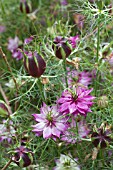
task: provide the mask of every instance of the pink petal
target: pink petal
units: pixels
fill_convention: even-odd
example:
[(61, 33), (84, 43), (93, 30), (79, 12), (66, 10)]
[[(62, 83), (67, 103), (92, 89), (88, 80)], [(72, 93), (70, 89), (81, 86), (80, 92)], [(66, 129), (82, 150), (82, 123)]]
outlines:
[(52, 131), (51, 127), (47, 126), (49, 127), (44, 128), (43, 134), (43, 138), (45, 138), (46, 139), (51, 137), (52, 135)]
[(60, 133), (62, 133), (55, 127), (52, 128), (52, 133), (53, 135), (58, 137), (59, 138), (60, 137)]

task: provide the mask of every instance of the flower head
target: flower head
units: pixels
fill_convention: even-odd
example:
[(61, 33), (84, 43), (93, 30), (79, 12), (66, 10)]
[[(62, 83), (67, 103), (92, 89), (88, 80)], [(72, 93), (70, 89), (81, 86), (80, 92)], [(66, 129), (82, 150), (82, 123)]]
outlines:
[(6, 31), (6, 27), (4, 25), (0, 25), (0, 33), (2, 33)]
[(14, 58), (16, 58), (16, 60), (19, 60), (23, 58), (23, 55), (21, 51), (16, 49), (14, 51), (13, 49), (12, 56)]
[(8, 50), (10, 50), (12, 52), (18, 48), (19, 42), (19, 38), (16, 36), (14, 39), (10, 38), (9, 41), (8, 46)]
[(63, 115), (72, 114), (76, 116), (76, 115), (80, 114), (84, 116), (89, 112), (91, 112), (90, 107), (91, 107), (93, 103), (92, 100), (96, 98), (92, 96), (91, 97), (90, 92), (94, 89), (89, 89), (91, 90), (84, 88), (78, 87), (73, 90), (74, 91), (69, 90), (65, 90), (62, 94), (61, 98), (60, 99), (59, 98), (57, 102), (59, 105), (59, 110)]
[(102, 148), (108, 147), (106, 146), (112, 141), (111, 136), (111, 128), (110, 130), (111, 127), (103, 123), (100, 127), (100, 128), (95, 127), (94, 131), (91, 136), (92, 141), (95, 147), (99, 147)]
[(67, 0), (61, 0), (61, 5), (65, 6), (69, 5), (68, 4)]
[(73, 158), (72, 157), (71, 155), (67, 155), (61, 154), (60, 157), (60, 159), (57, 159), (56, 162), (56, 168), (55, 166), (53, 170), (80, 170), (80, 168), (77, 163), (77, 159)]
[(10, 120), (9, 124), (6, 124), (6, 122), (4, 119), (3, 124), (0, 124), (0, 142), (3, 142), (4, 140), (8, 142), (9, 143), (11, 143), (12, 138), (15, 134), (15, 130), (12, 125), (12, 123)]
[(66, 141), (68, 143), (76, 143), (76, 142), (81, 140), (81, 138), (84, 138), (88, 135), (89, 131), (89, 130), (85, 122), (86, 121), (83, 121), (75, 122), (75, 120), (71, 120), (73, 121), (71, 122), (69, 127), (63, 134), (61, 139), (64, 141)]
[(72, 46), (72, 48), (76, 48), (77, 41), (79, 40), (79, 35), (75, 35), (77, 36), (71, 37), (68, 39)]
[(87, 71), (80, 72), (75, 70), (73, 71), (69, 71), (67, 77), (68, 77), (68, 81), (69, 87), (73, 87), (71, 86), (78, 84), (82, 86), (85, 86), (86, 87), (92, 83), (92, 77), (93, 77), (92, 73), (91, 73)]
[(35, 119), (38, 123), (37, 124), (32, 126), (34, 128), (33, 132), (35, 132), (37, 136), (39, 136), (43, 134), (43, 138), (47, 139), (50, 138), (54, 138), (52, 139), (59, 138), (60, 138), (60, 134), (67, 129), (66, 119), (65, 118), (61, 118), (63, 117), (58, 113), (57, 106), (48, 107), (50, 106), (48, 106), (44, 103), (42, 107), (41, 108), (41, 113), (39, 114), (33, 114), (33, 115)]
[(32, 42), (34, 37), (33, 36), (29, 36), (31, 37), (25, 39), (24, 42), (25, 45), (30, 43), (31, 42)]

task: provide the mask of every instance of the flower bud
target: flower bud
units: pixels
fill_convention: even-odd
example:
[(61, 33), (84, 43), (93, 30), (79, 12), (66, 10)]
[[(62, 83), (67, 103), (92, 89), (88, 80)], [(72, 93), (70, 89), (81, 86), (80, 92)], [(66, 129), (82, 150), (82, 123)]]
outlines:
[(98, 99), (97, 103), (100, 108), (104, 108), (108, 106), (108, 97), (106, 96), (102, 96)]
[(30, 13), (31, 11), (31, 5), (30, 4), (25, 1), (27, 0), (20, 0), (20, 11), (23, 13)]
[(33, 77), (37, 77), (37, 78), (41, 76), (44, 72), (46, 68), (46, 64), (43, 58), (36, 52), (32, 53), (32, 52), (27, 53), (29, 52), (25, 52), (24, 63), (25, 68), (28, 73)]
[(71, 47), (67, 40), (64, 38), (60, 36), (59, 36), (54, 39), (52, 47), (55, 52), (56, 57), (60, 59), (67, 58), (71, 53)]
[(24, 146), (21, 146), (15, 150), (15, 154), (14, 155), (13, 160), (16, 164), (22, 168), (22, 167), (26, 167), (32, 164), (33, 160), (33, 152), (29, 149)]
[(1, 116), (8, 115), (9, 114), (8, 107), (4, 101), (0, 100), (0, 114)]

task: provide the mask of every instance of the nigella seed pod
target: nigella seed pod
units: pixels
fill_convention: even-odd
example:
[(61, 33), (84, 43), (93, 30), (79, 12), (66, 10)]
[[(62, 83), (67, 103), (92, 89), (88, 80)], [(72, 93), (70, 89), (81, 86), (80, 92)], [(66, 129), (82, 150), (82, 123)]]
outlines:
[(32, 77), (36, 77), (39, 78), (44, 72), (46, 68), (46, 64), (43, 58), (36, 52), (32, 53), (33, 52), (25, 52), (24, 59), (24, 65), (26, 70)]
[(29, 3), (28, 4), (26, 0), (20, 0), (20, 11), (23, 13), (30, 13), (31, 11), (31, 5)]
[(8, 107), (4, 101), (0, 100), (0, 114), (1, 116), (8, 115), (9, 114)]
[(17, 149), (13, 152), (15, 153), (13, 159), (13, 160), (18, 166), (22, 168), (22, 167), (26, 167), (32, 164), (33, 160), (33, 152), (29, 149), (24, 146), (20, 146), (19, 148), (15, 148)]
[(53, 42), (52, 48), (55, 52), (56, 57), (60, 59), (67, 58), (71, 53), (71, 46), (66, 39), (60, 36), (59, 36), (55, 38)]

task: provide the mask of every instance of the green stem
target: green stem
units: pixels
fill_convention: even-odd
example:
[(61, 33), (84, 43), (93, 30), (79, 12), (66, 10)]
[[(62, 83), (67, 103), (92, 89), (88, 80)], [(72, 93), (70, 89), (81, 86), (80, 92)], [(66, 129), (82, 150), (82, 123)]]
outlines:
[[(98, 24), (97, 37), (97, 48), (96, 59), (97, 67), (99, 67), (99, 51), (100, 47), (99, 49), (100, 41), (100, 14), (98, 17)], [(98, 90), (97, 84), (99, 80), (97, 79), (99, 78), (98, 75), (99, 71), (98, 69), (96, 73), (95, 86), (95, 97), (97, 94), (97, 88)]]
[(63, 58), (63, 65), (65, 74), (65, 78), (66, 88), (68, 88), (68, 82), (67, 75), (66, 62), (66, 58)]
[(42, 99), (42, 101), (45, 101), (44, 91), (43, 84), (41, 82), (40, 78), (38, 78), (38, 84), (37, 82), (38, 86), (40, 95)]

